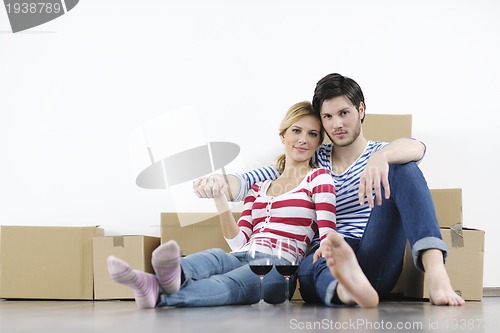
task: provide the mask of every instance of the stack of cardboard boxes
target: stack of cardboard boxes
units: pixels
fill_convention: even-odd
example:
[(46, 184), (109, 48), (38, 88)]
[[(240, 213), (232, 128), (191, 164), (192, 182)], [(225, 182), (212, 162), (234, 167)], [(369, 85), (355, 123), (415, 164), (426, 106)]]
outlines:
[[(210, 213), (161, 213), (161, 238), (144, 236), (126, 236), (104, 237), (104, 230), (95, 226), (83, 227), (45, 227), (23, 226), (0, 226), (0, 298), (19, 299), (65, 299), (86, 300), (117, 299), (133, 299), (132, 291), (112, 281), (107, 273), (106, 258), (110, 255), (114, 255), (130, 263), (133, 268), (151, 272), (151, 253), (162, 242), (172, 239), (177, 240), (184, 254), (194, 253), (207, 248), (218, 247), (230, 251), (222, 235), (218, 217)], [(484, 231), (468, 229), (463, 226), (462, 215), (462, 189), (431, 189), (442, 236), (449, 248), (449, 255), (446, 265), (453, 287), (466, 300), (479, 301), (482, 297), (482, 285), (484, 242)], [(411, 115), (367, 115), (363, 126), (365, 136), (370, 140), (391, 141), (399, 137), (411, 137)], [(394, 292), (415, 298), (428, 298), (427, 288), (422, 274), (413, 267), (410, 253), (407, 249), (402, 276)], [(183, 227), (178, 223), (182, 218), (202, 222)], [(300, 299), (300, 294), (296, 291), (293, 298)], [(240, 214), (235, 211), (234, 216), (238, 218)]]

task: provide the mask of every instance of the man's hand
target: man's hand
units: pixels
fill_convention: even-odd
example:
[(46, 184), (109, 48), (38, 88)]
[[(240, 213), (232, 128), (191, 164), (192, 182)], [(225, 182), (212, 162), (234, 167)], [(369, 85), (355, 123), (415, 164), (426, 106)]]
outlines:
[(390, 199), (390, 189), (388, 177), (389, 169), (389, 164), (383, 151), (381, 150), (371, 155), (364, 170), (363, 171), (360, 177), (359, 192), (358, 194), (360, 205), (365, 204), (365, 195), (370, 208), (374, 208), (374, 202), (372, 193), (372, 189), (375, 193), (375, 202), (378, 206), (382, 204), (382, 200), (381, 187), (383, 187), (386, 199)]
[(389, 168), (389, 164), (402, 164), (414, 161), (417, 162), (423, 158), (425, 153), (426, 147), (423, 143), (414, 139), (404, 138), (400, 138), (391, 142), (378, 151), (371, 155), (365, 168), (360, 178), (359, 195), (359, 201), (362, 206), (365, 201), (365, 195), (370, 208), (374, 207), (372, 192), (375, 191), (376, 205), (382, 205), (381, 185), (383, 187), (386, 199), (390, 198), (390, 190), (388, 178)]
[(193, 188), (196, 195), (200, 198), (213, 198), (217, 197), (221, 194), (223, 194), (227, 197), (231, 197), (228, 192), (229, 187), (226, 180), (226, 176), (222, 174), (213, 174), (213, 175), (197, 178), (193, 183)]

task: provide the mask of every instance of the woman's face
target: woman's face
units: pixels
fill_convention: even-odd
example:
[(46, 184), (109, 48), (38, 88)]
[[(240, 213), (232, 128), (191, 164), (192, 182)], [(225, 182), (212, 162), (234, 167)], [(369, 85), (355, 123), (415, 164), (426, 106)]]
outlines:
[(285, 151), (287, 163), (292, 161), (295, 163), (309, 162), (309, 161), (320, 144), (320, 138), (321, 124), (319, 120), (313, 116), (304, 116), (289, 127), (282, 136), (282, 141), (285, 147)]

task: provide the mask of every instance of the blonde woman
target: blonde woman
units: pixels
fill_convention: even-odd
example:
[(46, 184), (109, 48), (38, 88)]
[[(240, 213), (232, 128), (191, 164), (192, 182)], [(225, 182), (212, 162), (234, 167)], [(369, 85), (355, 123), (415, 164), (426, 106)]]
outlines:
[[(309, 102), (301, 102), (292, 106), (285, 115), (280, 127), (279, 136), (284, 146), (284, 154), (277, 159), (276, 166), (281, 175), (275, 180), (269, 180), (254, 184), (246, 195), (242, 215), (236, 224), (228, 207), (226, 198), (222, 195), (215, 197), (215, 203), (220, 213), (222, 231), (232, 250), (229, 254), (221, 249), (210, 249), (181, 258), (179, 246), (174, 240), (164, 243), (153, 252), (152, 261), (155, 274), (144, 273), (133, 269), (126, 263), (116, 257), (108, 257), (108, 268), (111, 276), (115, 281), (131, 287), (134, 291), (138, 307), (149, 308), (168, 306), (211, 306), (237, 304), (251, 304), (259, 301), (260, 278), (250, 270), (246, 257), (246, 253), (250, 240), (255, 237), (266, 237), (271, 239), (274, 246), (279, 238), (294, 238), (297, 242), (300, 254), (304, 257), (307, 247), (318, 230), (321, 238), (325, 240), (327, 233), (335, 230), (336, 198), (333, 178), (326, 169), (317, 167), (312, 157), (324, 138), (321, 121)], [(264, 278), (264, 299), (269, 303), (280, 303), (284, 301), (285, 279), (274, 269)]]

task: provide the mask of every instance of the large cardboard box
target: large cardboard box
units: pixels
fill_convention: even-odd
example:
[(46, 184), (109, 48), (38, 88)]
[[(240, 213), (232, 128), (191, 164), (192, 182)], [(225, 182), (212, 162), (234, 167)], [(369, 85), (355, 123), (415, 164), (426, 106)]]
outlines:
[(160, 245), (160, 238), (140, 235), (130, 235), (128, 236), (116, 236), (96, 237), (93, 241), (94, 285), (94, 299), (98, 300), (109, 299), (133, 299), (134, 295), (130, 288), (116, 282), (111, 279), (107, 268), (107, 260), (108, 256), (112, 255), (129, 263), (135, 269), (151, 273), (154, 273), (151, 263), (151, 258), (153, 250)]
[(412, 114), (373, 114), (367, 113), (363, 123), (363, 134), (368, 140), (390, 142), (398, 138), (408, 138), (412, 137)]
[[(194, 253), (210, 248), (221, 248), (229, 252), (230, 248), (224, 238), (221, 230), (219, 217), (209, 213), (183, 213), (167, 212), (161, 214), (161, 242), (163, 243), (171, 239), (176, 240), (180, 246), (183, 255)], [(180, 226), (179, 218), (194, 219), (202, 222), (182, 227)], [(241, 213), (232, 213), (237, 221)]]
[[(448, 257), (445, 266), (451, 281), (452, 286), (457, 294), (461, 295), (466, 301), (482, 301), (483, 291), (484, 240), (485, 232), (481, 230), (463, 228), (457, 226), (453, 228), (441, 228), (441, 232), (443, 239), (449, 248)], [(404, 270), (405, 274), (405, 288), (404, 295), (408, 297), (419, 298), (429, 298), (427, 285), (424, 280), (424, 274), (416, 269), (413, 264), (411, 258), (411, 254), (407, 251)]]
[(94, 295), (93, 282), (93, 268), (92, 241), (93, 237), (103, 235), (104, 230), (95, 226), (89, 227), (55, 227), (23, 226), (0, 226), (0, 298), (23, 299), (65, 299), (92, 300)]
[(456, 225), (463, 225), (462, 200), (462, 190), (459, 188), (451, 188), (449, 189), (431, 189), (431, 193), (435, 208), (438, 221), (441, 227), (452, 227)]

